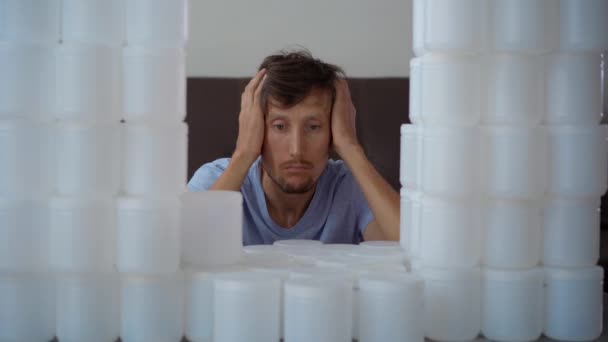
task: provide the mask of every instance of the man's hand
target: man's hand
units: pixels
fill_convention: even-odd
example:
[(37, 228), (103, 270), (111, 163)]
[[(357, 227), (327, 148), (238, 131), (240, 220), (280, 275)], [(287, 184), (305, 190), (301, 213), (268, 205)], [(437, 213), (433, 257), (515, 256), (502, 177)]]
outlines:
[(262, 68), (247, 85), (241, 97), (241, 110), (239, 116), (239, 127), (236, 148), (234, 154), (240, 157), (245, 158), (252, 163), (261, 153), (263, 143), (265, 122), (261, 106), (261, 91), (265, 78), (266, 70)]
[(352, 102), (350, 93), (347, 81), (344, 79), (339, 79), (335, 81), (336, 97), (333, 105), (332, 112), (331, 125), (333, 144), (334, 150), (344, 159), (344, 154), (348, 148), (358, 146), (358, 140), (356, 134), (356, 127), (355, 123), (356, 115), (356, 110)]

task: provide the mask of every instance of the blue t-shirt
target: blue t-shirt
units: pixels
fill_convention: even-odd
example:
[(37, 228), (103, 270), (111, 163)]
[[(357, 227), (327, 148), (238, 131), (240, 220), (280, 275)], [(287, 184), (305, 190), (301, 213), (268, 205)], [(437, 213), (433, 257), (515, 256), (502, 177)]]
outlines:
[[(241, 191), (243, 198), (243, 245), (262, 244), (272, 244), (275, 240), (296, 239), (306, 239), (319, 240), (325, 243), (352, 243), (357, 244), (362, 241), (362, 235), (365, 228), (374, 218), (369, 206), (351, 172), (342, 161), (329, 160), (318, 181), (314, 195), (302, 218), (298, 221), (296, 225), (288, 229), (280, 227), (270, 217), (261, 183), (260, 166), (261, 159), (259, 157), (251, 167), (241, 186)], [(208, 190), (226, 169), (230, 160), (228, 157), (204, 165), (197, 170), (188, 184), (188, 190), (192, 192)]]

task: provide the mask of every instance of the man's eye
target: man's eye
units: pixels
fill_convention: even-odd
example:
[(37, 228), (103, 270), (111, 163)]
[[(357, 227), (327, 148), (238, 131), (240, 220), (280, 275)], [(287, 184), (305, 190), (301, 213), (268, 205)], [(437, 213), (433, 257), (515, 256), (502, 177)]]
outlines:
[(315, 131), (320, 129), (322, 127), (319, 125), (311, 125), (310, 128), (310, 130)]
[(286, 127), (285, 126), (284, 124), (276, 124), (275, 123), (274, 128), (278, 130), (282, 130)]

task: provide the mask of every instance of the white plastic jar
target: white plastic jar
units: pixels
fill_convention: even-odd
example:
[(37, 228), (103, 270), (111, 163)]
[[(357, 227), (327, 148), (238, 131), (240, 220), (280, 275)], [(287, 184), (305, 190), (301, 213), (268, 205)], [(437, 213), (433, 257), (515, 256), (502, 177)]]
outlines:
[(608, 2), (601, 0), (587, 0), (583, 1), (573, 0), (560, 0), (560, 11), (559, 34), (560, 39), (559, 50), (595, 51), (597, 52), (604, 51), (608, 48), (608, 21), (606, 21), (606, 13), (608, 13)]
[(533, 268), (525, 270), (511, 271), (498, 269), (484, 268), (483, 273), (482, 288), (482, 333), (488, 339), (494, 341), (532, 341), (538, 339), (543, 331), (544, 307), (544, 274), (542, 268)]
[(547, 137), (545, 128), (541, 126), (517, 126), (494, 125), (490, 126), (482, 126), (480, 130), (481, 137), (480, 176), (482, 194), (492, 197), (519, 199), (536, 199), (542, 197), (546, 191), (547, 157)]
[(594, 340), (602, 334), (603, 280), (604, 272), (602, 267), (594, 266), (595, 267), (565, 269), (561, 268), (545, 268), (545, 319), (544, 334), (551, 339), (573, 341), (585, 341)]
[(126, 12), (126, 35), (127, 45), (139, 46), (158, 47), (180, 48), (185, 46), (188, 39), (188, 0), (125, 0)]
[(474, 339), (479, 335), (481, 328), (481, 277), (479, 268), (429, 268), (423, 266), (417, 273), (425, 280), (425, 302), (424, 316), (425, 336), (430, 339), (441, 341), (469, 341)]
[(179, 268), (180, 254), (180, 200), (172, 197), (160, 198), (119, 197), (117, 201), (118, 259), (118, 270), (125, 273), (155, 274), (176, 272)]
[(572, 199), (560, 197), (548, 197), (545, 201), (543, 216), (543, 249), (542, 262), (544, 266), (565, 267), (589, 267), (594, 265), (598, 262), (600, 255), (600, 208), (601, 202), (599, 197), (586, 199)]
[(0, 37), (0, 42), (10, 41), (17, 42), (21, 42), (30, 45), (44, 45), (51, 46), (57, 44), (60, 39), (60, 24), (61, 0), (55, 0), (42, 1), (33, 0), (3, 0), (0, 4)]
[(182, 264), (186, 267), (199, 267), (230, 264), (236, 263), (240, 259), (243, 246), (243, 215), (242, 196), (240, 192), (232, 191), (206, 191), (204, 192), (188, 192), (181, 195), (181, 256)]
[(484, 198), (480, 204), (482, 245), (482, 264), (488, 267), (504, 269), (522, 269), (531, 268), (538, 265), (542, 252), (542, 204), (540, 200), (513, 200)]
[[(410, 81), (409, 104), (409, 119), (411, 123), (416, 124), (422, 124), (422, 89), (421, 58), (417, 57), (410, 60)], [(414, 1), (417, 2), (418, 0)]]
[(413, 189), (419, 189), (421, 185), (422, 152), (423, 132), (423, 126), (412, 124), (402, 124), (401, 129), (400, 167), (400, 181), (402, 186)]
[(473, 267), (479, 264), (481, 255), (480, 246), (479, 218), (474, 201), (450, 200), (437, 197), (424, 196), (422, 200), (420, 234), (420, 257), (425, 265), (440, 267)]
[[(124, 0), (89, 0), (85, 1), (77, 0), (62, 0), (61, 32), (63, 42), (71, 44), (79, 44), (83, 43), (116, 47), (121, 48), (125, 41), (125, 19)], [(141, 16), (146, 16), (146, 13), (142, 13)]]

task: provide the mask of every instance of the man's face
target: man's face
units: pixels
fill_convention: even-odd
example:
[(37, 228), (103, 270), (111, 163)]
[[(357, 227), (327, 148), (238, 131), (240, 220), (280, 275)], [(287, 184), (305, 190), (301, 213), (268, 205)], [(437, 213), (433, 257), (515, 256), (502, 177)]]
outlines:
[(268, 113), (265, 118), (265, 134), (262, 152), (262, 164), (265, 171), (274, 183), (285, 193), (293, 194), (304, 193), (312, 189), (325, 168), (328, 159), (331, 136), (330, 117), (332, 104), (330, 91), (313, 90), (303, 101), (288, 109), (283, 108), (271, 98), (268, 102)]

